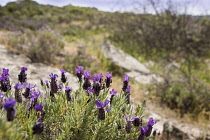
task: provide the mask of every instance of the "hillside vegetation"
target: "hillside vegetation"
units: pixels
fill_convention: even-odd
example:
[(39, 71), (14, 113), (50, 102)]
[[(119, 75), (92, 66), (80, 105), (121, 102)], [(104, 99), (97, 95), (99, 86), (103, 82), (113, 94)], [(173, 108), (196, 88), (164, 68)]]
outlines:
[[(208, 68), (210, 56), (210, 19), (206, 17), (202, 17), (196, 18), (189, 15), (179, 15), (175, 12), (171, 11), (167, 9), (164, 11), (155, 15), (147, 14), (121, 13), (111, 13), (99, 11), (95, 8), (87, 8), (77, 7), (70, 5), (62, 7), (58, 7), (47, 5), (40, 5), (32, 1), (9, 2), (6, 6), (0, 8), (0, 29), (5, 30), (15, 31), (16, 33), (8, 37), (8, 46), (19, 53), (24, 53), (30, 57), (34, 62), (44, 62), (48, 64), (54, 64), (64, 67), (67, 71), (74, 72), (76, 66), (81, 65), (96, 73), (101, 72), (95, 68), (99, 67), (107, 71), (113, 71), (113, 75), (122, 76), (124, 70), (105, 59), (98, 48), (101, 42), (105, 40), (109, 40), (115, 45), (133, 56), (140, 61), (146, 64), (150, 61), (151, 63), (147, 66), (155, 73), (164, 79), (162, 83), (156, 83), (149, 86), (150, 95), (155, 96), (155, 100), (159, 101), (173, 109), (177, 109), (182, 117), (188, 114), (195, 119), (198, 119), (201, 114), (204, 118), (208, 120), (210, 116), (210, 74), (209, 76), (210, 69)], [(45, 53), (52, 54), (45, 57)], [(76, 45), (82, 45), (77, 48)], [(40, 53), (44, 49), (44, 53)]]

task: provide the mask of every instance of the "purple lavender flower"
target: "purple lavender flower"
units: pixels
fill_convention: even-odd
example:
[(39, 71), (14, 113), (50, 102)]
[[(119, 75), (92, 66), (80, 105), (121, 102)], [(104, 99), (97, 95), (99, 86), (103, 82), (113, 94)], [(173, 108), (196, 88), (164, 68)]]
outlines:
[(5, 110), (10, 110), (8, 109), (13, 108), (16, 103), (16, 102), (17, 101), (12, 98), (7, 98), (9, 99), (5, 99), (5, 102), (3, 108), (4, 106)]
[(67, 101), (71, 101), (72, 98), (71, 97), (70, 93), (72, 90), (72, 88), (68, 87), (66, 87), (65, 90)]
[(20, 89), (24, 88), (24, 84), (23, 86), (22, 84), (18, 82), (19, 83), (16, 83), (14, 87), (15, 89), (15, 98), (17, 102), (21, 103), (22, 102), (22, 98)]
[(133, 125), (136, 126), (141, 126), (142, 125), (142, 121), (139, 116), (137, 116), (134, 118)]
[(24, 82), (23, 87), (30, 89), (34, 88), (36, 85), (34, 85), (34, 86), (29, 83), (25, 83)]
[(107, 100), (103, 103), (101, 100), (96, 100), (95, 103), (98, 109), (106, 107), (109, 103), (111, 101)]
[(147, 133), (148, 129), (147, 125), (145, 125), (140, 128), (141, 133), (138, 137), (137, 140), (145, 140), (145, 134)]
[(40, 120), (33, 126), (32, 131), (33, 129), (33, 134), (41, 134), (42, 133), (44, 129), (44, 125), (42, 120)]
[(2, 68), (2, 76), (7, 76), (5, 77), (9, 76), (9, 69)]
[(40, 91), (31, 90), (30, 93), (29, 98), (30, 96), (30, 102), (34, 102), (34, 104), (36, 104), (37, 100), (41, 93)]
[(0, 98), (4, 98), (5, 95), (2, 93), (0, 93)]
[(88, 89), (86, 91), (89, 93), (93, 93), (94, 91), (92, 88), (88, 87)]
[(130, 133), (131, 131), (132, 125), (132, 121), (134, 121), (135, 117), (133, 116), (130, 117), (130, 119), (128, 115), (125, 115), (125, 117), (127, 121), (127, 123), (125, 129), (127, 133)]
[(128, 75), (124, 75), (124, 79), (123, 86), (122, 90), (125, 92), (128, 86), (129, 78), (129, 76)]
[(88, 71), (84, 71), (84, 78), (83, 89), (86, 90), (90, 87), (91, 87), (91, 84), (89, 79), (90, 77), (90, 72)]
[(60, 69), (61, 73), (65, 73), (67, 72), (63, 69)]
[(150, 136), (150, 135), (152, 131), (153, 125), (157, 123), (156, 122), (151, 116), (151, 119), (150, 117), (147, 125), (148, 127), (147, 133), (146, 131), (145, 135), (146, 137)]
[(105, 112), (104, 107), (106, 107), (109, 103), (111, 101), (107, 100), (103, 103), (101, 100), (96, 100), (95, 103), (98, 109), (99, 109), (98, 118), (100, 120), (105, 120)]
[(21, 71), (27, 71), (29, 69), (25, 67), (23, 67), (22, 66)]
[(107, 72), (109, 73), (106, 74), (106, 78), (107, 78), (111, 79), (112, 77), (112, 73)]
[(98, 74), (94, 76), (93, 75), (92, 80), (95, 82), (93, 83), (97, 82), (100, 82), (101, 76)]
[(100, 79), (104, 76), (102, 74), (98, 74), (92, 77), (93, 82), (94, 80), (93, 86), (94, 94), (97, 96), (99, 96), (100, 91), (102, 88), (100, 81), (103, 81)]
[(107, 72), (105, 81), (106, 85), (106, 88), (109, 88), (111, 85), (112, 81), (111, 77), (112, 79), (112, 73), (108, 73)]
[(16, 89), (14, 90), (19, 90), (25, 87), (23, 86), (25, 85), (20, 84), (22, 83), (17, 82), (14, 87)]
[(152, 117), (150, 119), (149, 117), (148, 126), (152, 126), (157, 123), (156, 122)]
[(117, 90), (116, 92), (113, 88), (111, 92), (110, 90), (111, 97), (110, 100), (110, 104), (111, 104), (113, 99), (115, 95), (116, 93), (117, 95)]
[(111, 110), (110, 106), (106, 111), (109, 113)]
[(22, 67), (21, 70), (20, 74), (18, 75), (18, 79), (21, 83), (25, 83), (27, 78), (27, 74), (25, 73), (27, 70), (27, 68), (26, 67)]
[(9, 91), (11, 88), (9, 77), (9, 73), (8, 75), (9, 69), (7, 69), (3, 68), (2, 71), (2, 73), (0, 79), (0, 90), (4, 91), (5, 92)]
[[(92, 88), (88, 87), (87, 91), (86, 89), (87, 93), (87, 96), (89, 96), (91, 92), (92, 94), (94, 91)], [(89, 99), (89, 101), (90, 101), (90, 100)]]
[(129, 76), (128, 75), (124, 75), (124, 81), (128, 81), (127, 82), (129, 81)]
[(126, 91), (126, 93), (130, 93), (130, 87), (132, 87), (128, 85)]
[(86, 79), (90, 78), (91, 75), (89, 71), (84, 71), (84, 78)]
[(113, 88), (110, 92), (111, 95), (116, 95), (117, 94), (117, 90), (116, 92)]
[(82, 70), (85, 68), (81, 66), (77, 66), (77, 67), (76, 71), (77, 75), (78, 78), (80, 83), (82, 80)]
[(54, 98), (54, 96), (55, 98), (54, 93), (57, 93), (58, 89), (57, 83), (56, 82), (56, 78), (59, 76), (56, 74), (52, 74), (52, 73), (49, 75), (51, 79), (50, 86), (51, 87), (50, 96)]
[(16, 100), (15, 100), (12, 98), (7, 98), (9, 99), (5, 99), (5, 102), (3, 106), (7, 112), (7, 120), (9, 121), (13, 121), (16, 115), (16, 110), (15, 112), (14, 105), (16, 104)]
[(36, 104), (34, 107), (35, 110), (38, 111), (42, 111), (43, 107), (43, 104), (41, 102), (40, 104)]
[(66, 84), (67, 78), (65, 75), (66, 71), (62, 69), (60, 70), (61, 72), (61, 80), (64, 84), (65, 82)]
[(95, 82), (93, 83), (93, 87), (94, 93), (93, 91), (94, 95), (99, 96), (99, 95), (101, 88), (102, 88), (100, 83), (99, 82)]
[(140, 129), (141, 133), (145, 134), (148, 130), (148, 126), (146, 125), (142, 126)]
[(58, 88), (62, 90), (63, 86), (61, 83), (58, 85)]
[(55, 79), (59, 76), (56, 74), (50, 73), (52, 74), (49, 75), (51, 79)]

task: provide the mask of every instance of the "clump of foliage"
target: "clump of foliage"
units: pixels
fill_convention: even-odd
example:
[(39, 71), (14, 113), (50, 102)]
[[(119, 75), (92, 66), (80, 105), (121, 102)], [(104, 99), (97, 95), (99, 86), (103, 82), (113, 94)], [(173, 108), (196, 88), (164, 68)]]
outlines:
[(169, 70), (164, 71), (166, 75), (164, 77), (163, 82), (159, 83), (157, 83), (153, 86), (156, 88), (156, 93), (157, 95), (160, 99), (161, 103), (165, 104), (172, 109), (177, 109), (178, 107), (181, 116), (185, 116), (183, 115), (191, 113), (192, 118), (197, 118), (200, 114), (204, 115), (207, 120), (210, 116), (209, 117), (210, 108), (209, 103), (210, 97), (210, 93), (209, 84), (204, 81), (207, 78), (203, 77), (202, 78), (203, 80), (200, 79), (200, 75), (194, 75), (199, 73), (195, 72), (197, 71), (192, 71), (193, 74), (191, 75), (185, 71), (175, 65)]
[(13, 35), (10, 37), (9, 44), (15, 51), (26, 54), (32, 61), (33, 62), (39, 62), (52, 64), (55, 63), (55, 59), (56, 57), (62, 49), (64, 45), (60, 37), (53, 33), (53, 32), (46, 30), (40, 30), (34, 31), (28, 30), (23, 33), (24, 34), (18, 35)]
[(38, 90), (33, 86), (26, 82), (27, 78), (26, 72), (27, 68), (23, 67), (19, 75), (19, 81), (14, 85), (15, 91), (14, 92), (8, 88), (4, 91), (2, 90), (5, 84), (10, 86), (9, 77), (9, 69), (2, 69), (1, 78), (1, 91), (4, 93), (0, 93), (0, 104), (4, 109), (0, 109), (0, 125), (0, 133), (2, 139), (96, 139), (100, 140), (105, 139), (132, 139), (137, 138), (140, 140), (154, 138), (156, 136), (150, 136), (152, 130), (152, 126), (157, 122), (150, 118), (148, 123), (142, 121), (144, 109), (146, 102), (144, 101), (141, 105), (137, 105), (135, 109), (133, 107), (129, 97), (130, 95), (129, 77), (125, 74), (121, 93), (117, 93), (113, 88), (109, 93), (112, 76), (111, 73), (107, 73), (105, 83), (103, 83), (103, 74), (96, 75), (92, 77), (93, 83), (90, 80), (91, 76), (89, 71), (83, 71), (83, 67), (79, 66), (76, 71), (78, 79), (79, 89), (73, 90), (68, 84), (68, 77), (65, 76), (66, 71), (62, 69), (61, 72), (61, 78), (59, 86), (57, 82), (58, 74), (50, 74), (50, 84), (47, 79), (45, 83), (41, 80), (42, 89)]

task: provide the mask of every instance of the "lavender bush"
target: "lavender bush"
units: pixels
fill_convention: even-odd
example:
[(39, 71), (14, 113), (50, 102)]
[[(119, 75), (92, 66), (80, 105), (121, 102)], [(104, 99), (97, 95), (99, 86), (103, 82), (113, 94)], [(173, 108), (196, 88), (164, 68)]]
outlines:
[[(130, 86), (124, 91), (117, 92), (114, 89), (110, 90), (110, 83), (109, 86), (102, 85), (103, 75), (99, 74), (92, 77), (93, 81), (91, 81), (90, 72), (88, 71), (84, 72), (80, 65), (78, 81), (80, 86), (78, 90), (72, 89), (71, 85), (68, 85), (68, 81), (63, 82), (63, 77), (67, 80), (68, 78), (65, 76), (61, 76), (60, 81), (57, 74), (50, 74), (48, 79), (45, 83), (41, 80), (42, 89), (38, 89), (28, 83), (16, 83), (14, 89), (5, 91), (0, 88), (2, 93), (0, 93), (1, 97), (0, 105), (3, 107), (0, 111), (0, 129), (1, 139), (54, 139), (93, 140), (91, 139), (100, 140), (104, 140), (108, 139), (112, 140), (121, 139), (119, 140), (127, 139), (155, 139), (155, 137), (150, 135), (152, 131), (152, 126), (157, 122), (151, 118), (148, 122), (142, 122), (143, 113), (146, 102), (144, 101), (141, 105), (137, 105), (135, 109), (132, 105), (132, 102), (127, 103), (127, 91), (128, 89), (130, 94)], [(94, 88), (94, 87), (95, 82), (99, 88), (97, 88), (97, 93)], [(125, 78), (127, 85), (129, 77), (126, 74)], [(82, 85), (88, 80), (88, 87)], [(108, 77), (110, 82), (112, 77), (109, 72)], [(15, 98), (17, 90), (19, 98)], [(64, 74), (64, 70), (61, 70), (61, 75)], [(26, 91), (30, 93), (26, 97)], [(123, 90), (126, 86), (122, 84)], [(7, 77), (9, 80), (9, 74), (7, 73)], [(22, 100), (19, 102), (20, 96)], [(1, 81), (5, 79), (2, 77)], [(110, 98), (112, 102), (110, 105)], [(2, 76), (6, 76), (3, 73)], [(5, 70), (4, 68), (2, 74)]]

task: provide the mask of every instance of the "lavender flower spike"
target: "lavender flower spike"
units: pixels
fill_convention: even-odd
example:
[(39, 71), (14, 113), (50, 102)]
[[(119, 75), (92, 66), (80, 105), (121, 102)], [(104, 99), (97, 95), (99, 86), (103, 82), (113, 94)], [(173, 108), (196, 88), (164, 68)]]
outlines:
[(90, 78), (91, 75), (89, 71), (84, 71), (84, 78), (86, 79)]
[(106, 107), (109, 103), (111, 101), (107, 100), (103, 103), (101, 100), (96, 100), (95, 103), (98, 109), (99, 109), (98, 118), (100, 120), (105, 120), (105, 112), (104, 107)]
[(67, 101), (71, 101), (71, 97), (70, 93), (72, 90), (72, 88), (68, 87), (66, 87), (65, 90)]
[(91, 87), (91, 84), (89, 79), (91, 74), (90, 73), (89, 71), (84, 71), (84, 78), (83, 89), (86, 90), (90, 87)]
[(125, 117), (127, 121), (127, 123), (125, 129), (127, 133), (131, 133), (132, 124), (132, 120), (133, 122), (135, 118), (134, 116), (131, 116), (130, 119), (128, 115), (125, 115)]
[(35, 110), (38, 111), (42, 111), (43, 107), (43, 104), (41, 102), (40, 104), (36, 104), (34, 107)]
[(113, 88), (111, 92), (110, 90), (110, 94), (113, 95), (117, 94), (117, 90), (116, 92)]
[(100, 82), (101, 76), (98, 74), (94, 76), (93, 75), (92, 80), (95, 82), (93, 83)]
[(150, 117), (147, 125), (148, 126), (148, 130), (145, 135), (147, 137), (151, 135), (152, 129), (154, 124), (156, 124), (156, 122), (151, 116), (151, 119)]
[(26, 67), (22, 67), (21, 70), (20, 74), (18, 75), (18, 79), (21, 83), (25, 83), (27, 78), (27, 74), (25, 73), (27, 70), (27, 68)]
[(122, 90), (125, 92), (128, 86), (129, 78), (129, 76), (128, 75), (124, 75), (124, 79), (123, 86)]
[(85, 68), (81, 66), (77, 66), (77, 67), (76, 71), (77, 75), (78, 78), (80, 83), (82, 80), (82, 70)]
[(5, 102), (3, 106), (7, 112), (7, 120), (9, 121), (13, 121), (16, 115), (16, 110), (15, 112), (14, 105), (16, 104), (16, 100), (12, 98), (7, 98), (9, 99), (5, 99)]
[(40, 120), (33, 126), (32, 131), (33, 129), (33, 134), (41, 134), (43, 132), (44, 128), (44, 124), (42, 120)]
[(44, 119), (45, 112), (43, 110), (43, 105), (41, 102), (40, 104), (36, 104), (34, 107), (35, 110), (37, 111), (36, 114), (39, 119), (39, 120), (43, 121)]
[(61, 72), (61, 80), (64, 84), (65, 82), (66, 84), (67, 78), (65, 75), (66, 71), (62, 69), (60, 70)]
[(23, 84), (22, 86), (22, 84), (18, 82), (19, 83), (16, 83), (14, 87), (15, 89), (15, 98), (17, 102), (21, 103), (22, 102), (22, 98), (20, 89), (25, 87), (24, 86)]
[(34, 102), (35, 105), (37, 101), (37, 100), (41, 93), (42, 92), (38, 91), (37, 92), (33, 90), (31, 90), (30, 93), (29, 98), (30, 96), (30, 102)]
[(0, 90), (4, 91), (5, 92), (11, 89), (11, 87), (9, 77), (9, 73), (8, 75), (9, 69), (7, 69), (3, 68), (2, 71), (2, 73), (0, 79)]
[(148, 129), (147, 125), (145, 125), (140, 128), (141, 133), (138, 137), (137, 140), (144, 140), (145, 138), (145, 134), (147, 133)]
[(133, 124), (135, 126), (141, 126), (142, 124), (142, 119), (138, 116), (137, 115), (134, 119)]
[(9, 76), (9, 69), (2, 68), (2, 72), (3, 70), (2, 75), (2, 76), (6, 76), (5, 77)]
[(128, 75), (124, 75), (124, 81), (128, 81), (127, 82), (129, 81), (129, 76)]
[(106, 85), (106, 88), (109, 88), (111, 85), (112, 81), (111, 77), (112, 79), (112, 73), (108, 73), (107, 72), (105, 81)]
[(54, 94), (55, 93), (57, 93), (58, 89), (57, 83), (56, 82), (56, 78), (59, 76), (56, 74), (52, 74), (52, 73), (49, 75), (51, 79), (50, 85), (51, 89), (50, 94), (51, 97), (55, 97)]

